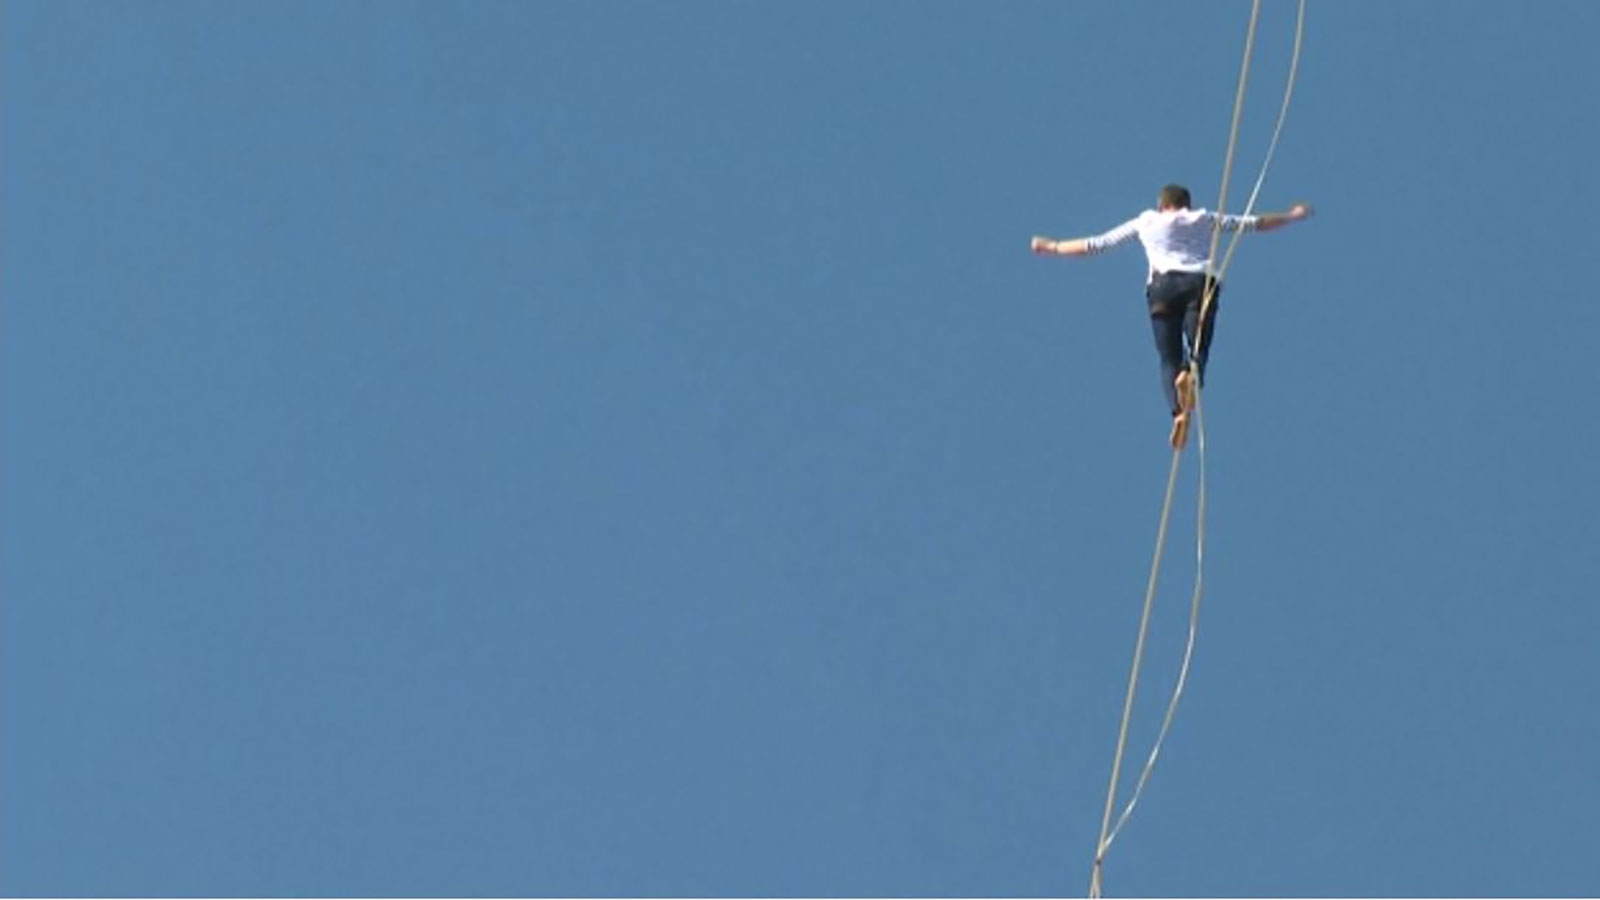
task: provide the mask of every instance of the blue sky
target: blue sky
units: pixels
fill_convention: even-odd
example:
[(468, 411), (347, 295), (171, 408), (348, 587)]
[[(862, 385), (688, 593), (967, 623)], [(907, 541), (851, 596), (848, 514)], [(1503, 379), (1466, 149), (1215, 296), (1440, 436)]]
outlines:
[[(1085, 890), (1169, 453), (1135, 250), (1085, 261), (1031, 257), (1029, 236), (1092, 234), (1134, 215), (1170, 180), (1214, 206), (1249, 4), (881, 2), (7, 2), (0, 6), (0, 890), (9, 895), (1055, 896)], [(1206, 392), (1210, 500), (1206, 603), (1191, 688), (1148, 794), (1108, 860), (1107, 894), (1190, 896), (1593, 896), (1600, 888), (1600, 739), (1592, 350), (1600, 313), (1590, 285), (1597, 227), (1595, 3), (1313, 2), (1296, 98), (1263, 204), (1315, 203), (1313, 222), (1246, 241), (1229, 275)], [(1181, 652), (1194, 533), (1193, 459), (1187, 460), (1130, 754), (1143, 758)], [(1248, 183), (1265, 148), (1288, 61), (1294, 5), (1265, 8), (1235, 183)]]

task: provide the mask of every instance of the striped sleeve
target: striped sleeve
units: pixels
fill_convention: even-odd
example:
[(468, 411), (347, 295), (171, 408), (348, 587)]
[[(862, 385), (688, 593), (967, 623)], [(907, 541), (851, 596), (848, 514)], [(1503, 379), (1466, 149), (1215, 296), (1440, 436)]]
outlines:
[(1255, 231), (1261, 218), (1255, 215), (1244, 216), (1227, 214), (1213, 216), (1219, 222), (1221, 230), (1225, 232), (1239, 231), (1250, 232)]
[(1139, 220), (1135, 218), (1124, 223), (1102, 234), (1087, 238), (1085, 242), (1085, 248), (1089, 254), (1094, 254), (1128, 242), (1138, 236), (1137, 225)]

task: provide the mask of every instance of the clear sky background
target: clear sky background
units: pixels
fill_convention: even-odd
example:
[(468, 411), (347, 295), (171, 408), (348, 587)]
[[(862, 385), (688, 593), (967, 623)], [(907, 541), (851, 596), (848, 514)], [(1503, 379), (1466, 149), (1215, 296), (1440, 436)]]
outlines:
[[(0, 891), (29, 895), (1077, 895), (1086, 889), (1169, 453), (1135, 247), (1086, 261), (1032, 257), (1029, 236), (1094, 234), (1138, 213), (1169, 180), (1215, 207), (1248, 4), (1244, 2), (200, 2), (10, 2), (0, 17)], [(1191, 688), (1148, 793), (1107, 863), (1108, 895), (1594, 895), (1600, 892), (1600, 692), (1596, 377), (1600, 3), (1313, 2), (1296, 98), (1263, 205), (1316, 204), (1312, 222), (1245, 241), (1228, 278), (1206, 397), (1211, 494), (1206, 601)], [(1187, 458), (1129, 760), (1143, 759), (1181, 654), (1194, 540), (1193, 454)], [(1264, 150), (1287, 70), (1294, 4), (1272, 0), (1263, 14), (1236, 184), (1249, 184)]]

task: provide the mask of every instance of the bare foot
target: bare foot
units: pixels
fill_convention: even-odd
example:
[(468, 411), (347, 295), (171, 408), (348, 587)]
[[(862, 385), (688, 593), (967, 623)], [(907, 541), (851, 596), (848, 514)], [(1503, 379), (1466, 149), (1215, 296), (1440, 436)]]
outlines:
[(1171, 446), (1176, 450), (1184, 447), (1186, 443), (1189, 420), (1189, 415), (1186, 411), (1173, 417), (1173, 422), (1170, 437)]
[(1177, 374), (1174, 382), (1181, 409), (1186, 412), (1193, 410), (1196, 400), (1193, 380), (1189, 370), (1185, 370)]

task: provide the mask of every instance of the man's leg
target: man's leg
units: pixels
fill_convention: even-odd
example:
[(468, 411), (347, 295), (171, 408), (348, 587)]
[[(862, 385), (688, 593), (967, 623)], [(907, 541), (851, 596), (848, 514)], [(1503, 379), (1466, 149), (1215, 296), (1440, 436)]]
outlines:
[(1177, 415), (1183, 411), (1174, 380), (1186, 367), (1183, 324), (1185, 316), (1181, 308), (1175, 310), (1157, 307), (1152, 309), (1150, 316), (1154, 340), (1160, 360), (1162, 388), (1172, 414)]
[(1200, 318), (1200, 311), (1203, 295), (1194, 298), (1185, 308), (1183, 330), (1190, 356), (1196, 364), (1200, 379), (1200, 385), (1203, 386), (1205, 369), (1215, 331), (1220, 286), (1213, 290), (1210, 304), (1206, 311), (1204, 328), (1199, 335), (1198, 346), (1196, 340), (1196, 325)]
[(1157, 350), (1161, 360), (1162, 387), (1172, 413), (1175, 417), (1191, 406), (1192, 395), (1179, 380), (1188, 367), (1188, 354), (1185, 343), (1189, 307), (1199, 302), (1206, 278), (1200, 273), (1169, 272), (1156, 275), (1147, 287), (1147, 298)]

